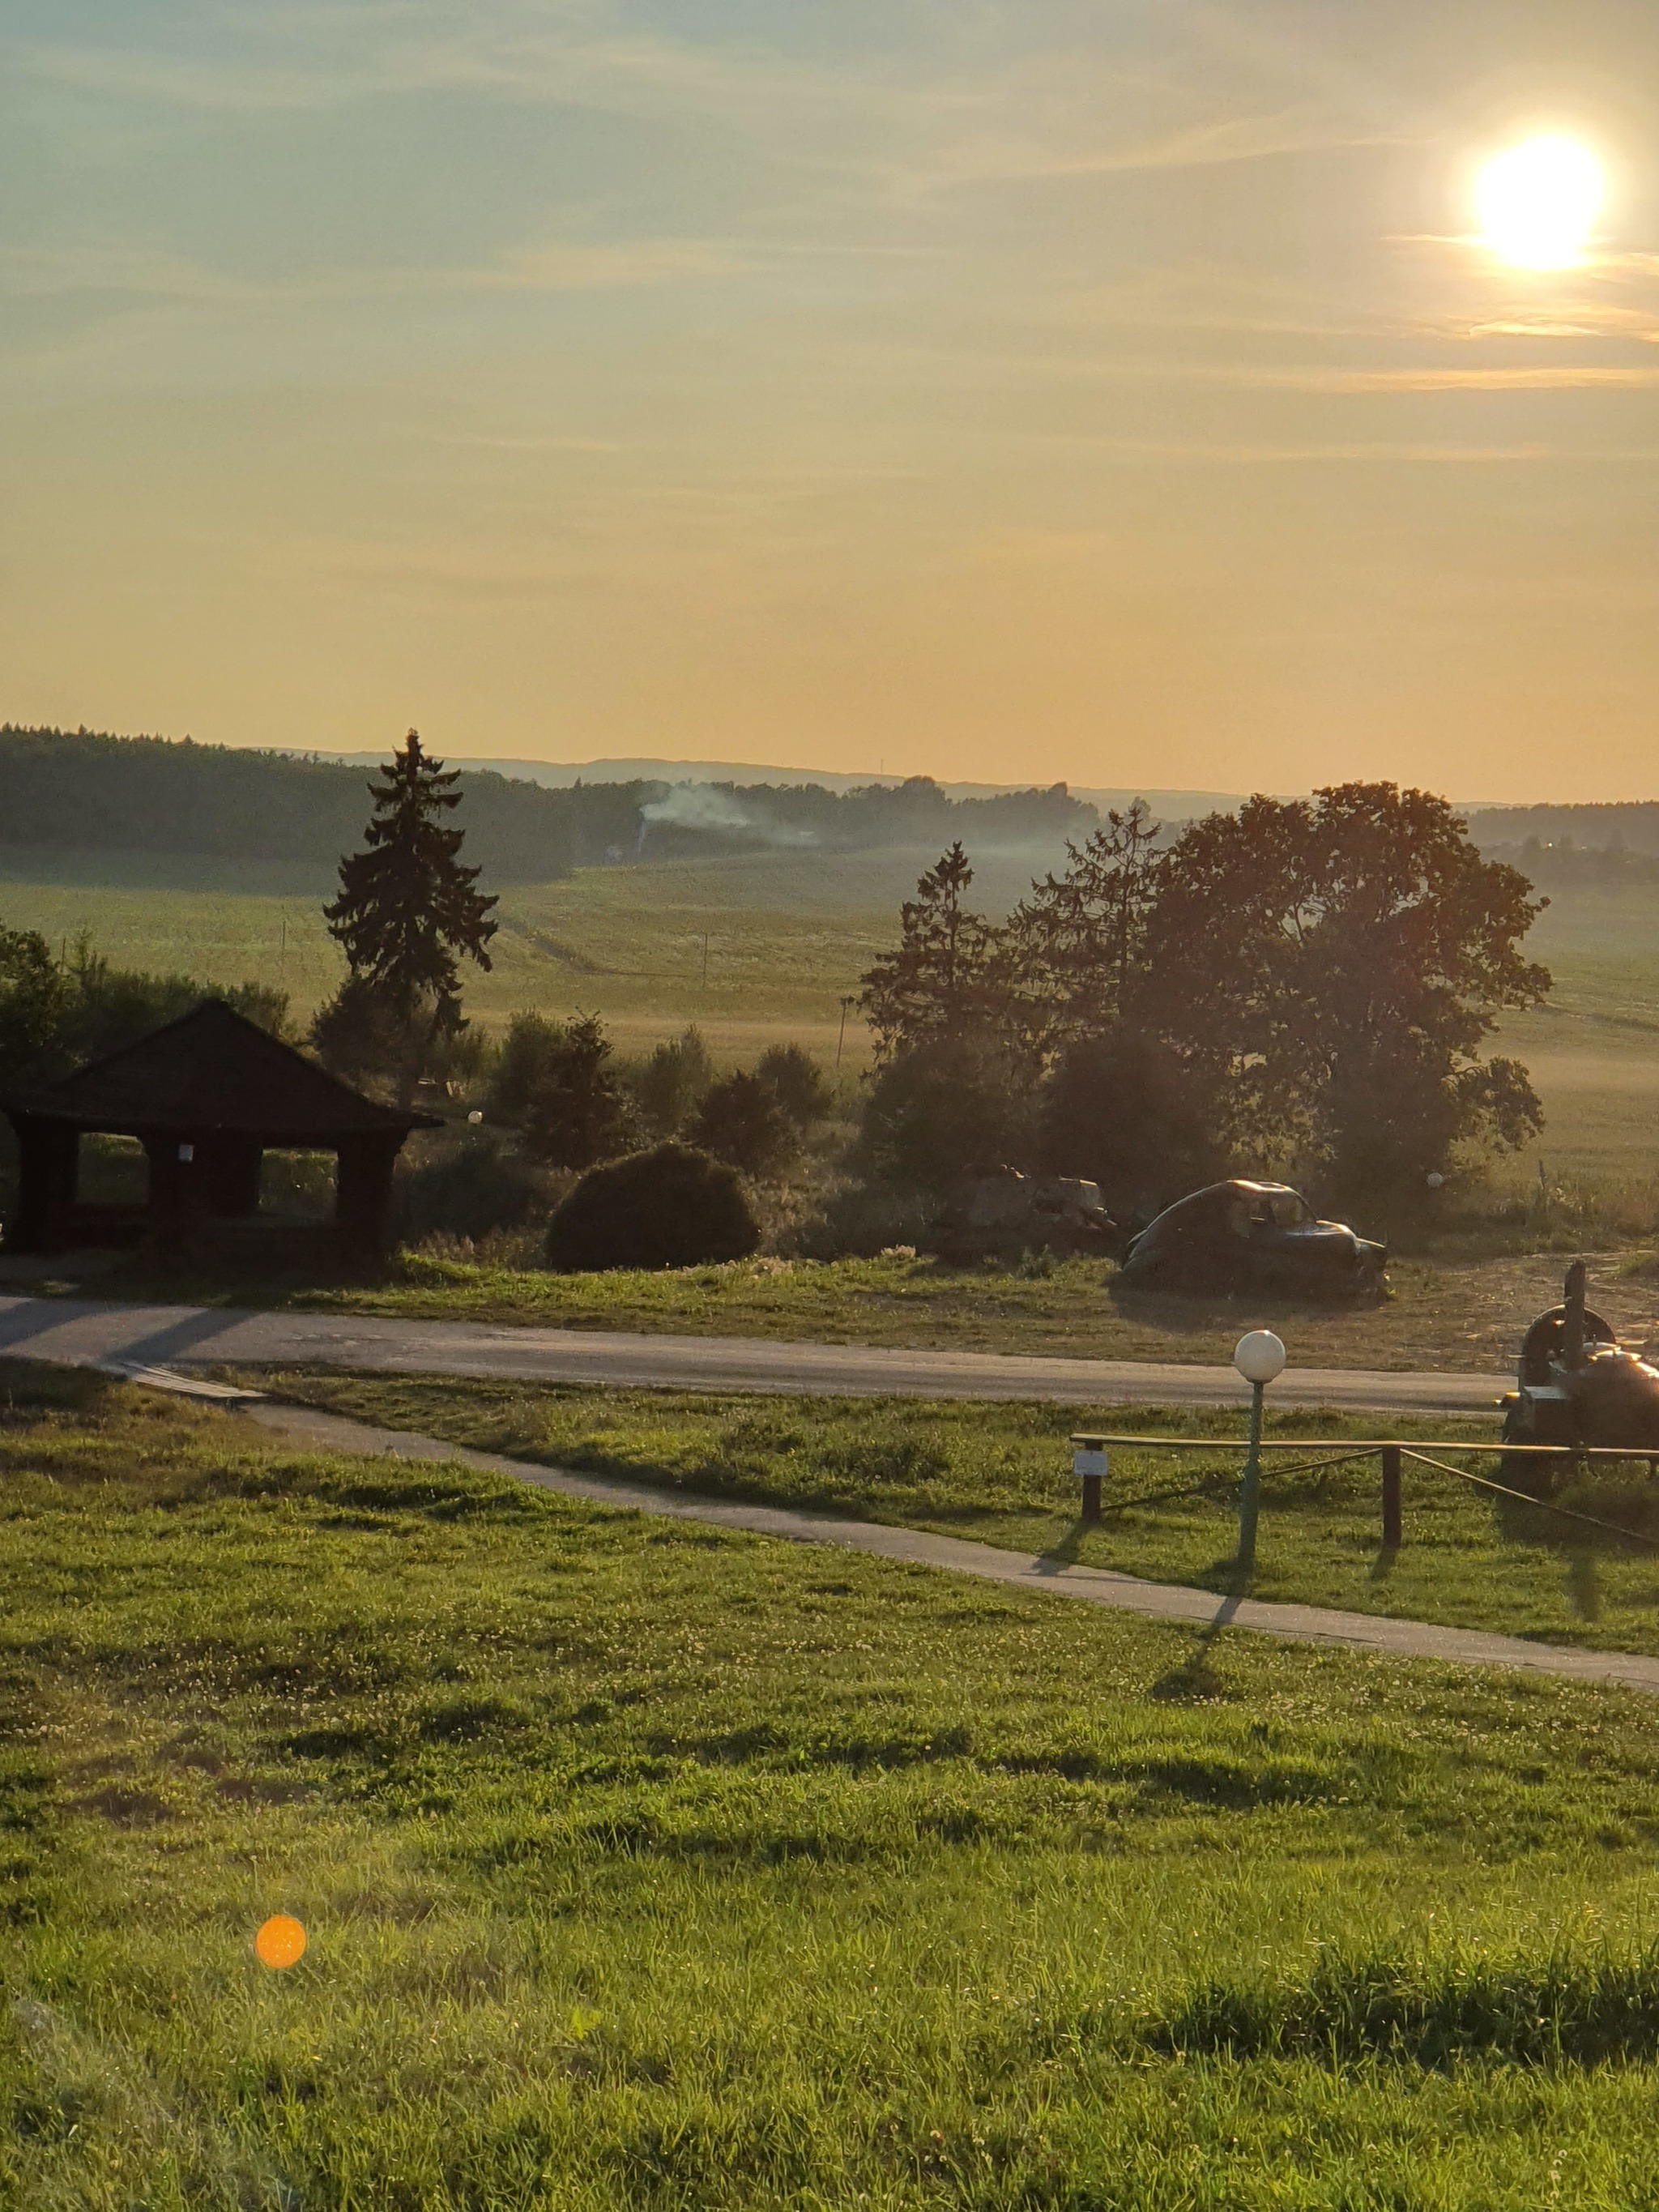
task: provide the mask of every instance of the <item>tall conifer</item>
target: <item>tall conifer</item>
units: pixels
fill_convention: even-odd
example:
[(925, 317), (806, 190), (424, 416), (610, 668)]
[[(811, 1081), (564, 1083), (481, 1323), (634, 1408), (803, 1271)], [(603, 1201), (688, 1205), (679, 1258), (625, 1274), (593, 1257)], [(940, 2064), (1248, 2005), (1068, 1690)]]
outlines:
[(319, 1039), (327, 1052), (332, 1030), (365, 1028), (397, 1041), (398, 1089), (407, 1098), (439, 1039), (456, 1035), (465, 1025), (460, 1009), (459, 959), (465, 956), (488, 972), (496, 898), (477, 891), (479, 870), (459, 861), (464, 832), (445, 818), (459, 804), (459, 774), (425, 755), (414, 729), (370, 789), (374, 808), (360, 851), (341, 860), (339, 895), (322, 909), (331, 933), (344, 950), (351, 975), (335, 1004), (319, 1018)]

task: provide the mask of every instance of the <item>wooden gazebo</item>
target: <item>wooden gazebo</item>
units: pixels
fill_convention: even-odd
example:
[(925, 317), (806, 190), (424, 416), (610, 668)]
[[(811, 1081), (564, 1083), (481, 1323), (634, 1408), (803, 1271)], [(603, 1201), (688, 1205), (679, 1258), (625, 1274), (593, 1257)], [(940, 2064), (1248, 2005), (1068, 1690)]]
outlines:
[[(165, 1245), (262, 1244), (345, 1258), (371, 1258), (386, 1246), (394, 1161), (412, 1128), (439, 1126), (431, 1115), (383, 1106), (361, 1095), (220, 1001), (209, 1000), (165, 1027), (52, 1085), (0, 1097), (16, 1134), (19, 1158), (18, 1197), (6, 1242), (9, 1250), (43, 1254), (78, 1246), (155, 1241)], [(261, 1163), (266, 1151), (332, 1152), (337, 1160), (332, 1217), (302, 1228), (259, 1214)], [(88, 1133), (126, 1137), (141, 1144), (149, 1170), (147, 1195), (131, 1205), (103, 1205), (83, 1198), (79, 1188), (81, 1139)]]

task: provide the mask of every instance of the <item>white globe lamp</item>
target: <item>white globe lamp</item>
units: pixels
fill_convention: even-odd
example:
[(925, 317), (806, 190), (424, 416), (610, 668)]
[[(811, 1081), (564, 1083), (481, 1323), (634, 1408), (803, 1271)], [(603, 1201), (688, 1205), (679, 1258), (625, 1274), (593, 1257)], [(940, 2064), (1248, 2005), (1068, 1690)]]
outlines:
[(1235, 1350), (1234, 1364), (1241, 1376), (1258, 1389), (1273, 1381), (1283, 1372), (1288, 1358), (1282, 1340), (1271, 1331), (1260, 1329), (1249, 1332), (1241, 1338)]

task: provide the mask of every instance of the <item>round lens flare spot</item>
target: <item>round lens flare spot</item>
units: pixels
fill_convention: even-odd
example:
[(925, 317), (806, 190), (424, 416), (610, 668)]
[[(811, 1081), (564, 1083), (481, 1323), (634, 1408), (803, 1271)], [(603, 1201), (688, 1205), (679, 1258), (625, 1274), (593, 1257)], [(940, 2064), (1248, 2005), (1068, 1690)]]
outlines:
[(254, 1938), (254, 1951), (260, 1962), (268, 1968), (279, 1971), (293, 1967), (304, 1954), (307, 1942), (305, 1928), (296, 1918), (279, 1914), (265, 1920)]
[(1559, 137), (1540, 137), (1516, 145), (1486, 162), (1475, 183), (1475, 207), (1484, 240), (1498, 257), (1516, 267), (1536, 270), (1565, 269), (1582, 261), (1603, 200), (1605, 185), (1601, 167), (1593, 154), (1578, 142)]

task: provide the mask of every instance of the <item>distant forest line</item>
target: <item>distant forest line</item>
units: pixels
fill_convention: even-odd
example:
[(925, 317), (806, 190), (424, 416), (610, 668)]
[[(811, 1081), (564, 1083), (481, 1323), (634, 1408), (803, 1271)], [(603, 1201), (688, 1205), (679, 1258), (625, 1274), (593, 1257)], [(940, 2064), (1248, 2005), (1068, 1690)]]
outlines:
[[(678, 783), (651, 780), (550, 787), (459, 763), (468, 854), (497, 887), (556, 881), (582, 866), (763, 850), (853, 852), (963, 842), (973, 854), (1043, 848), (1051, 854), (1099, 825), (1099, 810), (1061, 786), (955, 799), (928, 778), (841, 791), (816, 784)], [(55, 851), (167, 854), (229, 861), (298, 863), (329, 870), (358, 840), (368, 810), (368, 774), (363, 766), (180, 740), (0, 726), (0, 851), (37, 855)], [(1543, 888), (1659, 877), (1659, 802), (1480, 809), (1468, 816), (1473, 840), (1489, 855), (1511, 860)]]
[[(495, 885), (556, 881), (582, 866), (769, 848), (854, 851), (964, 838), (983, 846), (1054, 845), (1095, 828), (1098, 811), (1062, 787), (953, 800), (928, 778), (840, 793), (820, 787), (677, 786), (647, 781), (553, 789), (459, 765), (468, 855)], [(358, 842), (368, 809), (368, 776), (362, 767), (180, 740), (0, 726), (0, 845), (21, 851), (70, 850), (187, 854), (222, 859), (331, 865)]]

